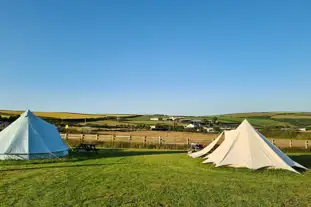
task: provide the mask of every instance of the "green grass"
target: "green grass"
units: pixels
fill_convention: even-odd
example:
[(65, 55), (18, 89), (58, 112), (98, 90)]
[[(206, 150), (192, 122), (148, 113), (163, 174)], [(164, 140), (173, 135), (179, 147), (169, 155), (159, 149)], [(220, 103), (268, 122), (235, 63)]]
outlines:
[[(284, 125), (293, 126), (289, 123), (282, 122), (275, 120), (268, 119), (254, 118), (247, 118), (248, 121), (252, 124), (256, 126), (286, 126)], [(237, 117), (219, 116), (218, 119), (223, 122), (240, 123), (246, 118)]]
[[(246, 169), (216, 168), (211, 165), (201, 164), (201, 159), (191, 159), (185, 154), (171, 151), (141, 150), (106, 150), (101, 151), (99, 155), (88, 156), (84, 154), (73, 156), (69, 159), (48, 161), (12, 161), (0, 162), (1, 179), (0, 188), (0, 206), (192, 206), (299, 206), (309, 206), (311, 202), (311, 173), (307, 172), (301, 175), (285, 171), (275, 170), (251, 171)], [(293, 154), (293, 158), (305, 165), (310, 164), (311, 154)]]

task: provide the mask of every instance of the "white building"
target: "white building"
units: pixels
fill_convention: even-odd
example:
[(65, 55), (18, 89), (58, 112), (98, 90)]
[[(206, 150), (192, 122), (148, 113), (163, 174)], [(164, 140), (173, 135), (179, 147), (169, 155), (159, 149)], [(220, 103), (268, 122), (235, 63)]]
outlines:
[(163, 119), (158, 117), (153, 117), (149, 119), (151, 120), (149, 121), (158, 121)]
[(203, 128), (206, 132), (210, 132), (211, 133), (216, 131), (211, 127), (203, 127)]
[(196, 124), (190, 124), (186, 126), (184, 127), (186, 128), (196, 128), (200, 127)]

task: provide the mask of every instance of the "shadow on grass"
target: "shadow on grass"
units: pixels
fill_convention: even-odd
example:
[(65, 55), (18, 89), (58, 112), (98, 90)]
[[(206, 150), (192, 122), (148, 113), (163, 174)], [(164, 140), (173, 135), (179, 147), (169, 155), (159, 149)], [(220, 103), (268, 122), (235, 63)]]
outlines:
[(31, 161), (21, 160), (12, 160), (0, 161), (0, 168), (1, 166), (10, 165), (33, 165), (38, 164), (43, 165), (41, 164), (62, 163), (71, 163), (90, 160), (97, 159), (105, 158), (118, 157), (139, 156), (146, 155), (172, 154), (181, 153), (185, 153), (184, 151), (162, 150), (139, 150), (111, 149), (107, 148), (109, 149), (101, 149), (97, 152), (99, 153), (91, 152), (86, 152), (82, 151), (78, 152), (73, 151), (69, 151), (69, 155), (67, 157), (55, 159), (29, 160)]
[(179, 151), (173, 150), (134, 150), (114, 149), (100, 149), (97, 154), (92, 152), (71, 152), (70, 156), (75, 157), (79, 157), (79, 159), (84, 159), (82, 158), (91, 159), (95, 159), (107, 157), (122, 157), (133, 156), (152, 155), (168, 154), (185, 153), (185, 151), (183, 151), (177, 150)]
[(309, 155), (305, 154), (305, 155), (303, 154), (301, 155), (290, 155), (289, 157), (295, 161), (296, 162), (304, 166), (305, 167), (310, 169), (311, 167), (311, 154)]

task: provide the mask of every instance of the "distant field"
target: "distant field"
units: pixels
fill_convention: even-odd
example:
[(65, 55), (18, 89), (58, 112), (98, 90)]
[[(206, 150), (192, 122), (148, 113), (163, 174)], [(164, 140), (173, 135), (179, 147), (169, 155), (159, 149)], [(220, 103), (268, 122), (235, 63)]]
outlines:
[(157, 117), (161, 117), (161, 118), (164, 116), (150, 115), (141, 115), (133, 118), (129, 118), (126, 120), (131, 121), (150, 121), (150, 118)]
[[(175, 123), (171, 121), (153, 121), (147, 120), (149, 121), (126, 121), (127, 123), (138, 124), (152, 125), (161, 124), (173, 125)], [(177, 125), (184, 126), (185, 124), (179, 122), (175, 122)]]
[(271, 118), (276, 119), (311, 119), (311, 115), (274, 115), (276, 116), (272, 116)]
[[(287, 125), (290, 126), (294, 126), (288, 123), (282, 122), (275, 120), (268, 119), (252, 118), (247, 118), (248, 121), (252, 124), (258, 126), (283, 126)], [(243, 118), (239, 117), (234, 117), (220, 116), (217, 118), (221, 121), (228, 122), (233, 122), (240, 123), (247, 117)]]
[[(34, 112), (35, 115), (42, 117), (52, 118), (67, 119), (75, 119), (94, 118), (101, 118), (109, 116), (113, 116), (124, 117), (132, 116), (134, 115), (124, 114), (87, 114), (79, 113), (61, 112)], [(4, 110), (0, 110), (0, 114), (9, 115), (19, 115), (23, 113), (25, 111), (14, 111)]]
[(264, 116), (262, 117), (270, 116), (270, 117), (281, 113), (279, 112), (253, 112), (249, 113), (241, 113), (229, 114), (225, 114), (222, 116), (231, 117), (243, 118), (252, 117), (257, 117)]
[[(99, 121), (88, 121), (86, 122), (88, 124), (101, 126), (102, 125), (114, 126), (121, 125), (134, 125), (134, 124), (127, 122), (123, 122), (112, 120), (101, 120)], [(83, 125), (85, 124), (85, 122), (81, 122), (83, 123), (79, 123)]]

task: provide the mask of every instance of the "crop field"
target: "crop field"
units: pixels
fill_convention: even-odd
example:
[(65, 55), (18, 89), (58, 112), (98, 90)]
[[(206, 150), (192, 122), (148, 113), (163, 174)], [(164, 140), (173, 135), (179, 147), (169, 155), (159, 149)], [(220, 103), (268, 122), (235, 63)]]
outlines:
[[(311, 206), (311, 173), (307, 171), (300, 175), (291, 172), (280, 170), (267, 170), (253, 171), (245, 169), (224, 168), (216, 168), (212, 165), (202, 164), (200, 159), (191, 159), (183, 151), (103, 149), (98, 154), (86, 153), (73, 154), (68, 158), (38, 161), (0, 161), (1, 180), (0, 185), (0, 206), (190, 206), (280, 206)], [(290, 154), (293, 159), (308, 167), (311, 166), (311, 154)]]
[(274, 115), (276, 116), (272, 116), (271, 118), (276, 119), (311, 119), (311, 115)]
[[(52, 118), (69, 119), (75, 119), (94, 118), (101, 118), (109, 116), (114, 116), (125, 117), (132, 116), (134, 115), (124, 114), (87, 114), (79, 113), (61, 112), (34, 112), (35, 115), (42, 117)], [(23, 111), (16, 111), (4, 110), (0, 110), (0, 114), (7, 115), (19, 115), (23, 113)]]

